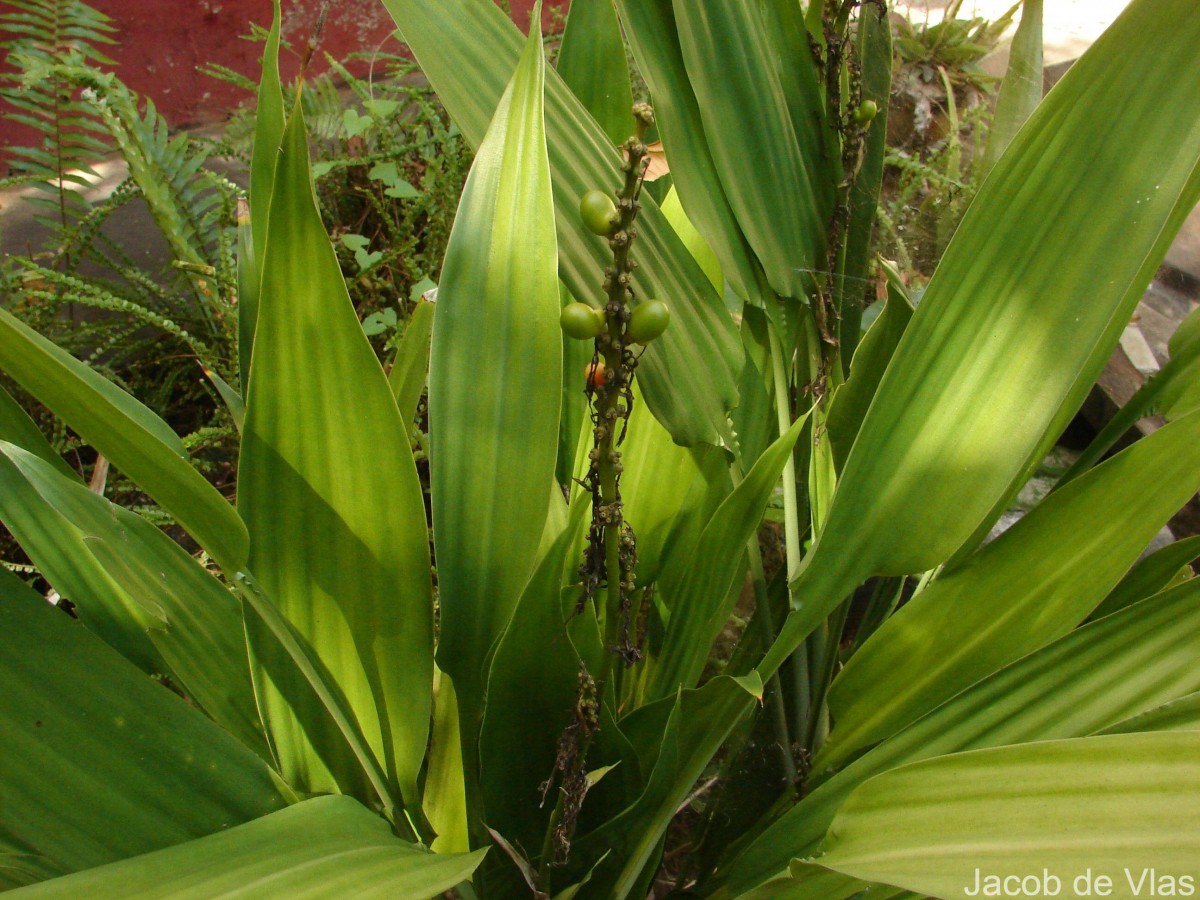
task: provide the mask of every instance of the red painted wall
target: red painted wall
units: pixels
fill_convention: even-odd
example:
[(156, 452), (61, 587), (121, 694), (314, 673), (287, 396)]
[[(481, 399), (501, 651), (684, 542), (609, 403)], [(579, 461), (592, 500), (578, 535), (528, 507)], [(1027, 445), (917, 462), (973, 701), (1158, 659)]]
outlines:
[[(137, 92), (152, 99), (173, 127), (219, 122), (229, 108), (246, 99), (246, 94), (232, 85), (198, 73), (197, 66), (216, 62), (257, 80), (262, 43), (239, 39), (250, 31), (250, 21), (268, 27), (271, 17), (270, 0), (88, 0), (89, 4), (112, 18), (119, 43), (107, 53), (119, 63), (115, 70), (121, 79)], [(390, 37), (395, 25), (379, 0), (332, 0), (319, 48), (340, 59), (350, 53), (387, 45), (394, 50), (397, 45)], [(298, 50), (305, 45), (325, 0), (284, 0), (282, 34)], [(29, 141), (29, 132), (9, 122), (0, 120), (0, 147)], [(534, 0), (512, 0), (513, 17), (523, 29), (527, 27)], [(294, 75), (299, 63), (295, 54), (283, 54), (284, 78)], [(543, 24), (549, 24), (552, 6), (565, 7), (570, 0), (547, 0)]]

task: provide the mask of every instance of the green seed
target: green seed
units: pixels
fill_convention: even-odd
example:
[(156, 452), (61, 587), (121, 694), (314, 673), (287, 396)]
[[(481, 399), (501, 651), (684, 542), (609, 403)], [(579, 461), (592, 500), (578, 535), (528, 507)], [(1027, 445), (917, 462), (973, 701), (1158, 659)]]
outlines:
[(650, 300), (641, 304), (634, 309), (627, 328), (627, 335), (632, 341), (642, 344), (646, 344), (660, 336), (666, 329), (670, 321), (670, 312), (665, 303), (659, 300)]
[(603, 236), (608, 236), (614, 232), (618, 224), (619, 216), (615, 203), (609, 195), (599, 190), (590, 190), (583, 195), (580, 204), (580, 212), (583, 223), (593, 233)]
[(860, 124), (865, 124), (871, 121), (878, 114), (878, 107), (876, 102), (872, 100), (865, 100), (859, 106), (855, 112), (855, 121)]
[(592, 339), (598, 336), (603, 329), (605, 319), (603, 313), (583, 303), (575, 302), (565, 305), (560, 314), (560, 325), (563, 331), (570, 337), (580, 340)]

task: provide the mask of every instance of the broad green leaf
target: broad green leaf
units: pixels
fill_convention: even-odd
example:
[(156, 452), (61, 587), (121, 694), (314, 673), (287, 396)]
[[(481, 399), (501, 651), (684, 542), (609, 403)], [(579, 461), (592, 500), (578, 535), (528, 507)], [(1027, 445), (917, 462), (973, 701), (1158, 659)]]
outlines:
[(15, 843), (40, 860), (41, 871), (62, 874), (122, 859), (216, 832), (283, 807), (286, 803), (264, 762), (170, 691), (150, 680), (77, 623), (4, 571), (0, 575), (0, 733), (4, 733), (4, 764), (0, 769), (0, 843)]
[(53, 448), (29, 415), (16, 401), (7, 390), (0, 386), (0, 439), (11, 443), (37, 456), (53, 466), (66, 477), (78, 479), (79, 475), (71, 468)]
[[(808, 70), (788, 54), (787, 35), (770, 28), (773, 20), (757, 3), (701, 4), (678, 0), (673, 4), (682, 58), (698, 103), (704, 133), (719, 178), (740, 228), (761, 264), (773, 291), (782, 296), (800, 299), (808, 295), (814, 284), (813, 272), (823, 268), (826, 228), (833, 201), (833, 182), (821, 160), (820, 110), (809, 93), (805, 120), (794, 122), (788, 85), (802, 79), (817, 83), (810, 56)], [(781, 54), (796, 65), (785, 82), (776, 60)]]
[(238, 227), (239, 248), (238, 271), (239, 304), (238, 337), (242, 395), (247, 397), (254, 335), (257, 323), (260, 283), (269, 223), (269, 214), (279, 149), (283, 138), (286, 115), (278, 62), (281, 24), (281, 8), (279, 0), (273, 0), (273, 17), (262, 56), (262, 69), (255, 111), (255, 129), (250, 171), (249, 215), (244, 221), (240, 208)]
[(958, 754), (917, 763), (878, 776), (853, 793), (832, 824), (827, 852), (814, 862), (861, 879), (880, 881), (940, 897), (958, 897), (976, 885), (976, 873), (1050, 873), (1064, 892), (1081, 873), (1110, 877), (1114, 897), (1136, 897), (1159, 877), (1191, 874), (1200, 852), (1200, 734), (1193, 732), (1118, 735), (1038, 743)]
[(1011, 44), (1008, 68), (1000, 88), (995, 113), (988, 136), (987, 147), (981, 164), (980, 177), (986, 176), (1007, 148), (1020, 128), (1041, 102), (1043, 90), (1043, 53), (1042, 40), (1043, 0), (1022, 0), (1021, 20)]
[[(564, 568), (591, 506), (586, 496), (572, 506), (569, 524), (540, 560), (495, 651), (489, 673), (487, 703), (480, 735), (480, 766), (486, 823), (511, 843), (537, 854), (559, 791), (554, 782), (544, 798), (541, 788), (554, 774), (560, 736), (573, 721), (582, 666), (598, 676), (600, 665), (597, 650), (601, 642), (591, 609), (572, 615), (576, 597), (562, 594)], [(594, 640), (588, 641), (580, 629), (593, 631)]]
[[(638, 371), (649, 407), (680, 444), (716, 443), (726, 431), (728, 410), (736, 405), (736, 377), (741, 368), (741, 351), (735, 330), (721, 300), (663, 218), (653, 201), (643, 193), (633, 254), (640, 264), (634, 280), (639, 297), (662, 299), (672, 306), (673, 326), (647, 349)], [(478, 147), (521, 52), (522, 36), (506, 15), (489, 0), (445, 0), (435, 4), (417, 0), (383, 0), (439, 96), (471, 144)], [(611, 252), (602, 239), (584, 232), (578, 223), (578, 200), (590, 188), (613, 190), (621, 183), (620, 159), (603, 133), (554, 71), (549, 71), (545, 83), (546, 127), (558, 230), (560, 275), (576, 298), (600, 301), (601, 269), (611, 263)]]
[(430, 848), (439, 853), (467, 851), (469, 844), (458, 707), (451, 680), (438, 671), (435, 676), (434, 713), (428, 757), (428, 769), (424, 786), (422, 801), (426, 817), (438, 835)]
[(181, 441), (166, 423), (138, 401), (4, 311), (0, 309), (0, 366), (167, 510), (224, 569), (235, 571), (246, 563), (249, 535), (231, 505), (189, 462)]
[(634, 398), (626, 438), (620, 447), (624, 471), (620, 486), (625, 518), (634, 532), (636, 540), (638, 582), (645, 586), (657, 578), (665, 546), (680, 515), (691, 513), (688, 504), (693, 498), (688, 489), (703, 475), (691, 451), (672, 442), (669, 434), (650, 413), (641, 400), (636, 380), (633, 386)]
[(731, 587), (744, 572), (743, 555), (747, 541), (756, 534), (763, 512), (808, 417), (801, 417), (787, 432), (769, 447), (716, 511), (702, 533), (691, 560), (680, 580), (660, 585), (671, 612), (663, 648), (653, 667), (648, 699), (656, 700), (697, 685), (712, 646), (732, 612)]
[(484, 856), (484, 850), (471, 854), (431, 854), (394, 837), (386, 822), (348, 797), (318, 797), (220, 833), (25, 889), (15, 896), (73, 898), (82, 896), (140, 898), (169, 896), (181, 900), (205, 900), (209, 898), (315, 898), (336, 896), (434, 898), (469, 878)]
[(634, 123), (632, 115), (633, 97), (622, 34), (612, 0), (579, 0), (570, 5), (556, 64), (558, 74), (604, 131), (612, 144), (620, 144), (633, 133)]
[(1183, 569), (1200, 556), (1200, 535), (1181, 539), (1139, 560), (1095, 609), (1090, 616), (1094, 619), (1113, 613), (1167, 588), (1173, 584)]
[[(416, 782), (427, 740), (432, 674), (432, 603), (424, 504), (408, 438), (389, 385), (360, 326), (317, 208), (311, 185), (303, 117), (298, 103), (289, 120), (278, 159), (265, 256), (239, 475), (238, 504), (252, 536), (250, 569), (283, 615), (322, 660), (349, 703), (370, 746), (408, 805), (417, 802)], [(334, 760), (344, 755), (342, 731), (313, 710), (293, 711), (287, 698), (307, 695), (308, 686), (277, 645), (255, 628), (253, 650), (272, 686), (262, 685), (265, 714), (286, 778), (306, 790), (327, 790), (336, 786), (321, 755)], [(306, 732), (301, 721), (326, 721), (327, 727)]]
[(793, 613), (762, 669), (770, 673), (853, 587), (871, 574), (905, 574), (930, 569), (979, 539), (1076, 411), (1099, 373), (1176, 230), (1200, 196), (1200, 68), (1191, 64), (1200, 28), (1190, 0), (1135, 0), (1039, 106), (981, 188), (942, 260), (893, 358), (844, 468), (829, 518), (793, 588)]
[(727, 198), (705, 135), (699, 106), (684, 63), (672, 5), (668, 2), (645, 3), (615, 0), (641, 74), (649, 86), (656, 112), (656, 119), (671, 168), (673, 183), (690, 218), (712, 248), (735, 293), (746, 300), (757, 297), (761, 272)]
[(557, 451), (560, 404), (561, 340), (554, 215), (543, 119), (544, 56), (536, 28), (479, 149), (462, 195), (443, 266), (431, 352), (429, 383), (432, 512), (437, 554), (440, 608), (439, 666), (452, 678), (463, 717), (464, 741), (474, 741), (482, 705), (487, 656), (506, 625), (532, 571), (546, 520)]
[(1200, 413), (1172, 423), (1053, 494), (1010, 529), (955, 568), (949, 569), (884, 623), (852, 657), (832, 685), (827, 700), (837, 726), (818, 758), (833, 767), (855, 750), (887, 736), (973, 682), (1072, 629), (1088, 615), (1120, 579), (1164, 523), (1200, 486)]
[[(241, 608), (228, 589), (193, 560), (178, 544), (145, 519), (104, 499), (76, 480), (64, 478), (40, 460), (15, 448), (2, 446), (7, 468), (19, 474), (30, 496), (26, 515), (34, 515), (40, 506), (45, 530), (35, 536), (40, 546), (26, 548), (35, 558), (53, 555), (53, 566), (38, 566), (53, 584), (59, 570), (69, 566), (77, 570), (72, 577), (85, 579), (82, 586), (98, 593), (77, 597), (58, 589), (79, 604), (84, 623), (88, 624), (88, 600), (132, 606), (125, 620), (115, 624), (131, 630), (136, 628), (167, 667), (166, 671), (201, 708), (249, 747), (271, 761), (252, 691)], [(99, 630), (93, 629), (115, 649), (122, 649)]]
[(813, 854), (841, 804), (854, 788), (873, 776), (909, 762), (967, 750), (1032, 741), (1087, 736), (1131, 715), (1128, 730), (1150, 730), (1153, 721), (1133, 725), (1144, 711), (1193, 692), (1200, 679), (1193, 661), (1200, 649), (1200, 586), (1187, 585), (1075, 631), (984, 679), (892, 737), (823, 782), (759, 836), (738, 859), (729, 876), (730, 889), (736, 892), (786, 869), (789, 859)]
[(849, 378), (837, 391), (831, 403), (827, 426), (830, 441), (838, 469), (843, 468), (848, 455), (889, 363), (913, 315), (914, 310), (910, 299), (899, 278), (899, 272), (884, 262), (888, 285), (888, 294), (883, 311), (874, 320), (854, 355)]
[(699, 264), (715, 290), (721, 291), (724, 280), (721, 265), (712, 249), (687, 216), (679, 200), (676, 188), (673, 184), (660, 206), (662, 213), (698, 264)]
[[(42, 497), (13, 460), (20, 459), (41, 461), (11, 444), (0, 442), (0, 518), (41, 574), (59, 595), (77, 606), (78, 615), (89, 629), (128, 660), (148, 674), (168, 674), (167, 666), (147, 634), (150, 628), (164, 623), (153, 599), (147, 597), (138, 602), (115, 582), (89, 552), (85, 534)], [(89, 489), (76, 480), (71, 486), (90, 494)], [(66, 480), (51, 468), (54, 478)]]
[[(416, 840), (420, 811), (410, 806), (402, 819), (393, 787), (370, 746), (352, 707), (327, 667), (303, 636), (291, 625), (248, 571), (234, 574), (234, 586), (251, 615), (246, 617), (247, 631), (254, 633), (253, 640), (267, 651), (253, 658), (273, 685), (284, 685), (288, 691), (285, 697), (307, 734), (328, 735), (329, 740), (312, 744), (312, 750), (349, 793), (358, 792), (371, 797), (404, 836)], [(263, 680), (258, 680), (258, 686), (267, 687)]]
[(421, 395), (425, 389), (428, 371), (431, 335), (436, 308), (434, 303), (422, 300), (416, 303), (409, 316), (407, 326), (398, 348), (389, 373), (389, 379), (402, 420), (410, 431), (415, 430), (415, 418)]
[(1180, 698), (1117, 723), (1105, 729), (1100, 733), (1109, 734), (1145, 732), (1150, 731), (1200, 731), (1200, 691)]

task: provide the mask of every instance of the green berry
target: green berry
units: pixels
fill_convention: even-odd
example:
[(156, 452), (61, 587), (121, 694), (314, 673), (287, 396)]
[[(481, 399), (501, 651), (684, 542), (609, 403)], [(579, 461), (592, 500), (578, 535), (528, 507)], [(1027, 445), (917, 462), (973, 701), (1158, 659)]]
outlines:
[(865, 100), (859, 106), (855, 112), (855, 119), (858, 124), (867, 124), (878, 114), (878, 107), (876, 102), (872, 100)]
[(599, 190), (590, 190), (583, 195), (580, 204), (580, 212), (584, 225), (593, 233), (603, 236), (607, 236), (613, 233), (618, 225), (619, 215), (615, 204), (612, 198), (604, 192)]
[(660, 336), (666, 329), (670, 320), (670, 312), (665, 303), (659, 300), (649, 300), (639, 305), (633, 311), (627, 329), (627, 335), (633, 341), (640, 344), (646, 344)]
[(570, 337), (580, 340), (592, 339), (599, 335), (604, 326), (604, 314), (583, 303), (574, 302), (564, 306), (560, 314), (560, 325), (563, 331)]

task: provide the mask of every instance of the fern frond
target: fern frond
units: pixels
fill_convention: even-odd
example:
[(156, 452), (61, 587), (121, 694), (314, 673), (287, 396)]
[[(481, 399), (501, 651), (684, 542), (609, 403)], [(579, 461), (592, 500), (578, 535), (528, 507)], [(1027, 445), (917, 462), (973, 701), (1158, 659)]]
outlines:
[(47, 286), (25, 291), (27, 298), (47, 302), (72, 302), (95, 308), (121, 313), (136, 321), (152, 326), (160, 331), (177, 339), (191, 350), (199, 360), (211, 364), (217, 358), (209, 346), (170, 319), (153, 310), (119, 296), (92, 283), (22, 259), (22, 264), (27, 271)]

